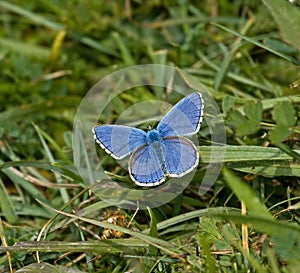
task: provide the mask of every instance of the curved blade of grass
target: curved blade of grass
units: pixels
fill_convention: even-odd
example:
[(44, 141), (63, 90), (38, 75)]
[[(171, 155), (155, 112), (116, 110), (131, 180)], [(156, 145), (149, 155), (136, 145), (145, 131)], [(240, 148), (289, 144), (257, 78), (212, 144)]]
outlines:
[(18, 222), (18, 216), (15, 211), (13, 204), (2, 181), (1, 177), (0, 176), (0, 204), (1, 210), (5, 218), (10, 224), (14, 224)]
[(289, 61), (296, 65), (300, 65), (300, 61), (294, 58), (276, 50), (258, 41), (254, 38), (248, 37), (237, 32), (224, 26), (212, 22), (211, 24), (235, 35), (249, 42), (250, 43), (255, 44), (255, 45), (264, 49), (284, 59)]
[[(33, 124), (34, 127), (36, 131), (37, 132), (41, 142), (50, 162), (54, 162), (55, 161), (53, 156), (44, 138), (45, 136), (49, 142), (58, 150), (63, 159), (69, 161), (68, 159), (63, 153), (60, 149), (60, 148), (47, 134), (40, 129), (37, 125)], [(67, 203), (69, 200), (70, 199), (68, 193), (66, 189), (62, 188), (59, 189), (64, 203)], [(63, 182), (63, 180), (60, 174), (56, 172), (54, 172), (55, 177), (57, 182), (60, 184), (64, 183)]]
[(35, 124), (33, 122), (33, 125), (41, 140), (43, 145), (46, 152), (51, 162), (54, 162), (54, 157), (53, 159), (52, 153), (50, 156), (50, 150), (47, 145), (45, 146), (46, 143), (43, 141), (42, 140), (43, 139), (47, 140), (59, 155), (62, 160), (69, 164), (73, 164), (72, 163), (67, 156), (62, 150), (60, 146), (56, 143), (52, 137), (40, 128)]
[[(235, 52), (236, 52), (241, 44), (240, 42), (240, 38), (238, 38), (232, 43), (231, 50), (225, 53), (224, 56), (223, 60), (220, 66), (219, 67), (214, 79), (214, 81), (215, 89), (218, 90), (222, 81), (226, 74), (229, 66), (233, 57), (234, 57)], [(248, 20), (243, 28), (242, 27), (241, 33), (244, 34), (245, 34), (253, 23), (253, 20)]]
[(124, 41), (118, 32), (114, 32), (112, 35), (113, 38), (119, 48), (120, 52), (121, 52), (121, 56), (123, 60), (126, 65), (134, 65), (136, 64), (129, 48), (128, 49), (128, 45)]
[(226, 168), (223, 168), (223, 175), (225, 180), (227, 184), (239, 199), (240, 200), (244, 202), (248, 210), (255, 215), (269, 219), (273, 219), (272, 216), (265, 205), (261, 202), (251, 187), (232, 171)]
[[(160, 230), (168, 228), (177, 225), (182, 222), (188, 221), (194, 218), (203, 217), (201, 216), (206, 216), (211, 213), (223, 213), (229, 211), (240, 211), (239, 209), (233, 208), (228, 208), (218, 207), (216, 208), (210, 208), (193, 211), (185, 213), (182, 214), (171, 218), (161, 222), (157, 224), (157, 229)], [(151, 229), (146, 229), (142, 231), (144, 232), (142, 233), (149, 233)]]

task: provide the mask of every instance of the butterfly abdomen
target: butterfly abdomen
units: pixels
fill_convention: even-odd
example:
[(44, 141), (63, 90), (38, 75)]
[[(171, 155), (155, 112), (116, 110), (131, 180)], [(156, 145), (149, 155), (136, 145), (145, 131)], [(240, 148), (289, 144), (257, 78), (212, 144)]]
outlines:
[(168, 172), (165, 155), (165, 148), (162, 142), (158, 141), (156, 141), (151, 144), (153, 148), (154, 157), (156, 158), (157, 162), (159, 162), (160, 168), (162, 172), (166, 175), (168, 174)]
[(151, 146), (152, 146), (151, 151), (153, 151), (153, 157), (156, 158), (156, 159), (160, 166), (162, 172), (167, 175), (168, 173), (166, 162), (165, 153), (165, 148), (163, 144), (163, 140), (158, 130), (152, 129), (147, 134), (147, 144)]

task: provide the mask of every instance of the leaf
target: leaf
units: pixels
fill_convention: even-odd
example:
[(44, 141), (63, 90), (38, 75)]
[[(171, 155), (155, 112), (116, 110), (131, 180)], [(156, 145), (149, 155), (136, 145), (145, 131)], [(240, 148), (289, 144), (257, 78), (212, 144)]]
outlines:
[(244, 109), (245, 113), (249, 120), (252, 120), (252, 122), (259, 123), (261, 121), (262, 113), (262, 106), (260, 102), (250, 102), (244, 106)]
[(229, 112), (228, 119), (231, 122), (229, 123), (235, 127), (236, 127), (236, 131), (238, 136), (242, 136), (254, 134), (259, 128), (259, 124), (261, 120), (262, 116), (262, 106), (260, 102), (251, 102), (247, 104), (243, 107), (243, 108), (245, 115), (243, 115), (240, 111), (234, 110)]
[(300, 10), (291, 4), (287, 1), (283, 0), (263, 0), (264, 4), (268, 7), (276, 22), (280, 30), (281, 36), (282, 34), (283, 39), (292, 45), (299, 50), (300, 48)]
[(229, 112), (229, 122), (230, 124), (238, 126), (238, 125), (242, 124), (247, 121), (246, 117), (239, 111), (237, 110), (233, 110)]
[(292, 133), (292, 132), (289, 127), (291, 127), (295, 125), (296, 121), (296, 113), (294, 107), (287, 101), (275, 105), (274, 109), (272, 112), (273, 118), (276, 122), (276, 125), (274, 129), (270, 133), (270, 139), (273, 144), (279, 144), (289, 137)]
[(225, 180), (227, 184), (239, 199), (244, 202), (247, 207), (247, 209), (255, 215), (261, 217), (263, 217), (269, 219), (273, 219), (266, 206), (262, 203), (261, 202), (255, 193), (252, 188), (232, 171), (224, 167), (223, 171), (223, 175)]
[(226, 116), (234, 106), (234, 100), (233, 96), (226, 95), (223, 100), (222, 107), (224, 115)]
[(277, 124), (280, 124), (288, 126), (294, 126), (296, 122), (296, 113), (294, 107), (287, 101), (285, 101), (280, 103), (275, 106), (273, 111), (272, 112), (273, 117)]
[(222, 238), (222, 236), (220, 230), (217, 225), (217, 224), (219, 221), (213, 218), (204, 216), (203, 217), (199, 217), (199, 231), (198, 233), (202, 234), (206, 234), (207, 238), (212, 242), (213, 242), (217, 239), (221, 240)]
[(289, 129), (289, 127), (283, 124), (277, 124), (274, 129), (270, 132), (270, 139), (273, 144), (278, 144), (282, 142), (287, 138), (289, 137), (292, 132)]

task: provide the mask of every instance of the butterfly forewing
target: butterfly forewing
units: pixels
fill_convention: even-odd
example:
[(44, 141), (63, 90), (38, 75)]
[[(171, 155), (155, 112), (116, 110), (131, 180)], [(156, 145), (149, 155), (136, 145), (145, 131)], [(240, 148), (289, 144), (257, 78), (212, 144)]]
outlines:
[(99, 126), (93, 127), (94, 137), (97, 143), (109, 154), (116, 159), (122, 159), (130, 154), (139, 147), (145, 144), (147, 140), (147, 137), (145, 132), (139, 129), (126, 126), (116, 125), (103, 125)]
[(202, 120), (203, 112), (203, 104), (202, 97), (200, 93), (195, 92), (179, 101), (163, 118), (158, 125), (157, 130), (164, 136), (187, 135), (192, 135), (198, 132), (200, 128), (200, 124)]

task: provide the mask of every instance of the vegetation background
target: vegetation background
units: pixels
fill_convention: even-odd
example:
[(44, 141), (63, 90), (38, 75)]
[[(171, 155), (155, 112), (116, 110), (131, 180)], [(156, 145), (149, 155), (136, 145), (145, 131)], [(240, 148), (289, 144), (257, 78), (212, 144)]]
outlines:
[[(0, 2), (1, 17), (0, 38), (0, 201), (1, 213), (0, 232), (2, 243), (0, 261), (0, 272), (242, 272), (300, 272), (299, 181), (300, 172), (299, 157), (300, 8), (299, 1), (275, 0), (217, 0), (194, 1), (181, 0), (129, 1), (100, 1), (96, 0), (60, 1), (11, 0)], [(199, 183), (205, 170), (209, 136), (205, 126), (199, 135), (201, 143), (199, 149), (202, 162), (192, 182), (186, 190), (172, 202), (158, 208), (137, 212), (110, 207), (91, 193), (81, 179), (74, 166), (72, 152), (72, 128), (76, 109), (86, 92), (99, 80), (110, 73), (129, 66), (150, 63), (173, 65), (187, 71), (205, 84), (219, 105), (225, 119), (228, 145), (223, 171), (213, 188), (204, 197), (198, 194)], [(111, 123), (130, 105), (146, 99), (166, 100), (166, 93), (155, 94), (150, 88), (134, 96), (129, 92), (119, 97), (113, 110), (100, 122)], [(109, 156), (105, 156), (101, 163), (117, 182), (131, 183), (126, 172)], [(173, 104), (179, 99), (171, 94), (167, 101)], [(64, 215), (55, 213), (53, 209), (64, 211)]]

